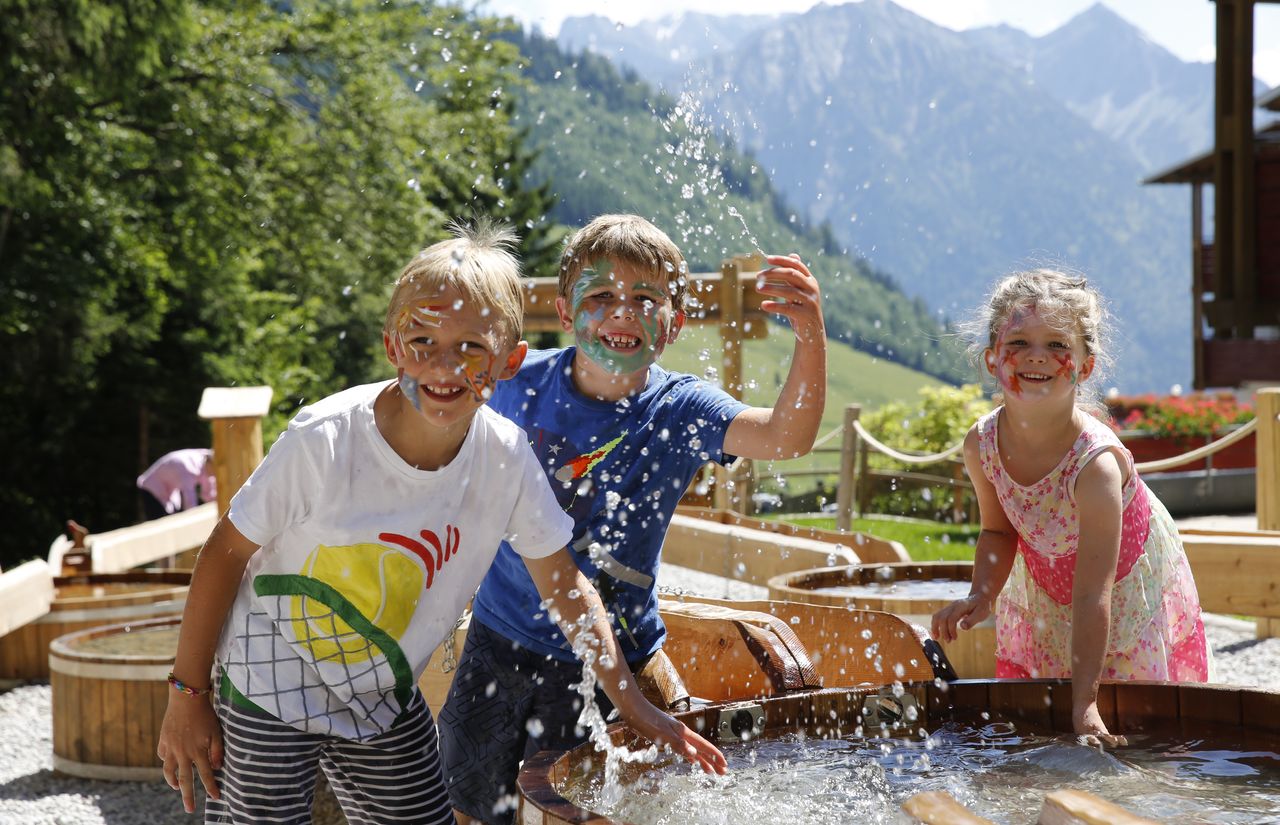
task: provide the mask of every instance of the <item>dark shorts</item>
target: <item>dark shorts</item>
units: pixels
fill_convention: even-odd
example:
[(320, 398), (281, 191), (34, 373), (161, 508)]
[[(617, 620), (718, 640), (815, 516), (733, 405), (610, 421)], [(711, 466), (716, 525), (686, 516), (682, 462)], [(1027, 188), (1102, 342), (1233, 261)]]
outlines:
[[(588, 732), (577, 727), (582, 698), (569, 686), (581, 681), (581, 663), (566, 663), (533, 652), (472, 619), (450, 693), (439, 715), (440, 751), (444, 774), (453, 806), (474, 819), (502, 825), (513, 822), (518, 794), (516, 784), (520, 761), (542, 750), (567, 750), (585, 741)], [(595, 698), (606, 718), (612, 711), (612, 705), (599, 689)]]

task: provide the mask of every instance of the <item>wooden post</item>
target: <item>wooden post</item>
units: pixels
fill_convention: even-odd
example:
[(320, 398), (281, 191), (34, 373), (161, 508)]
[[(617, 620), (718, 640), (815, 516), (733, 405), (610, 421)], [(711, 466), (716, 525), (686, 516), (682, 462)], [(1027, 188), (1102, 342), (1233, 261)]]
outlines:
[(1215, 121), (1215, 177), (1214, 181), (1215, 261), (1214, 283), (1215, 303), (1223, 300), (1230, 309), (1215, 325), (1215, 337), (1253, 339), (1257, 292), (1256, 261), (1256, 212), (1255, 208), (1253, 94), (1254, 0), (1216, 0)]
[(742, 289), (739, 266), (737, 260), (726, 260), (721, 264), (720, 305), (720, 331), (722, 342), (722, 360), (721, 379), (724, 390), (736, 399), (741, 400), (743, 392), (742, 357), (743, 325), (744, 316), (743, 311)]
[[(1280, 531), (1280, 387), (1266, 387), (1258, 390), (1255, 396), (1255, 410), (1257, 421), (1256, 450), (1256, 513), (1258, 530)], [(1280, 619), (1259, 617), (1256, 621), (1256, 637), (1261, 638), (1280, 636)]]
[(204, 390), (198, 411), (199, 417), (211, 421), (214, 469), (217, 485), (219, 515), (225, 514), (232, 497), (261, 461), (264, 455), (261, 418), (269, 411), (273, 389), (267, 385), (257, 387), (223, 388), (209, 387)]
[(845, 407), (842, 432), (841, 461), (837, 492), (837, 530), (842, 531), (850, 531), (852, 522), (852, 510), (855, 497), (855, 475), (857, 466), (856, 461), (858, 436), (853, 424), (860, 419), (861, 405), (851, 404)]
[(872, 492), (872, 479), (870, 474), (869, 459), (871, 448), (864, 440), (858, 439), (858, 469), (856, 490), (857, 512), (860, 517), (869, 510)]
[[(743, 306), (738, 264), (736, 260), (729, 259), (722, 262), (719, 301), (719, 327), (722, 344), (721, 375), (722, 389), (736, 399), (741, 400), (743, 392), (742, 368)], [(742, 512), (735, 506), (736, 494), (736, 478), (720, 465), (715, 465), (715, 491), (714, 500), (717, 507)]]
[(1195, 180), (1192, 184), (1192, 332), (1193, 354), (1193, 387), (1197, 390), (1202, 390), (1206, 387), (1204, 370), (1203, 301), (1205, 291), (1204, 252), (1203, 185)]
[(1266, 387), (1258, 390), (1255, 396), (1255, 410), (1257, 419), (1256, 454), (1257, 475), (1256, 480), (1256, 510), (1259, 530), (1280, 531), (1280, 387)]

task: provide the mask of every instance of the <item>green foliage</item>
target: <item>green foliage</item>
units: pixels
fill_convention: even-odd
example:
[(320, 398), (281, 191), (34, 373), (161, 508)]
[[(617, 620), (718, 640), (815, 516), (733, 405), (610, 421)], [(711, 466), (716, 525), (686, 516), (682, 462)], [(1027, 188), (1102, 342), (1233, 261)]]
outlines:
[[(882, 539), (896, 541), (902, 544), (913, 561), (973, 561), (974, 549), (980, 529), (980, 525), (946, 524), (918, 519), (875, 515), (852, 520), (852, 531), (867, 533)], [(794, 517), (788, 516), (783, 519), (789, 523), (829, 530), (836, 530), (834, 517)]]
[[(920, 399), (917, 403), (893, 402), (866, 416), (863, 422), (869, 432), (887, 446), (905, 452), (930, 453), (941, 452), (960, 442), (977, 419), (993, 408), (979, 385), (970, 384), (959, 387), (924, 387), (919, 391)], [(948, 486), (925, 486), (904, 482), (890, 485), (888, 492), (878, 487), (871, 501), (870, 512), (943, 518), (950, 518), (958, 489)], [(880, 452), (871, 452), (869, 467), (876, 469), (898, 469), (955, 479), (961, 468), (958, 463), (962, 457), (932, 465), (912, 465), (907, 467)]]
[(620, 72), (605, 58), (589, 53), (568, 55), (540, 35), (511, 34), (527, 61), (526, 76), (533, 81), (522, 95), (518, 111), (540, 153), (532, 171), (536, 180), (549, 180), (559, 200), (553, 214), (562, 223), (578, 227), (601, 213), (625, 211), (644, 215), (668, 232), (682, 249), (693, 271), (717, 271), (723, 258), (759, 249), (800, 253), (823, 285), (825, 316), (830, 337), (868, 353), (955, 383), (970, 373), (947, 331), (921, 301), (903, 296), (889, 276), (852, 257), (837, 244), (829, 226), (808, 227), (784, 201), (755, 160), (716, 135), (709, 119), (694, 99), (675, 100)]
[(558, 239), (545, 217), (549, 193), (523, 185), (532, 160), (511, 120), (512, 91), (520, 86), (514, 46), (494, 39), (498, 24), (405, 0), (301, 0), (287, 4), (179, 0), (0, 0), (6, 23), (0, 36), (0, 350), (0, 402), (8, 412), (0, 436), (0, 510), (8, 515), (0, 564), (41, 553), (68, 516), (101, 530), (135, 520), (134, 474), (165, 450), (207, 443), (209, 429), (194, 414), (203, 386), (269, 384), (275, 388), (275, 412), (264, 424), (268, 442), (299, 404), (383, 374), (379, 331), (389, 284), (416, 249), (441, 238), (446, 219), (484, 213), (515, 219), (533, 255), (546, 255)]

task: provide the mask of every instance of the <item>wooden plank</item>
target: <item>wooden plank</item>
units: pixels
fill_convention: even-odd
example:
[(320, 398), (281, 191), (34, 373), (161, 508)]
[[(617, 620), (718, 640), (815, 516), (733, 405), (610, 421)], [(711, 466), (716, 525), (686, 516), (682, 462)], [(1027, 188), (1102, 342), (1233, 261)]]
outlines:
[(217, 523), (219, 510), (217, 503), (209, 502), (190, 509), (138, 524), (88, 536), (85, 544), (92, 560), (92, 570), (96, 573), (122, 572), (202, 546)]
[(974, 814), (962, 805), (949, 794), (943, 791), (930, 791), (916, 794), (903, 803), (902, 809), (916, 821), (928, 825), (995, 825), (992, 821)]
[(1064, 789), (1049, 793), (1045, 799), (1037, 825), (1160, 825), (1156, 821), (1141, 817), (1085, 791), (1073, 789)]
[(153, 735), (151, 720), (152, 712), (152, 695), (146, 682), (133, 680), (122, 683), (128, 698), (129, 706), (124, 721), (122, 764), (128, 766), (142, 766), (152, 764), (148, 761), (139, 761), (147, 755), (148, 745), (153, 756), (156, 743), (150, 740)]
[(102, 703), (101, 716), (91, 722), (99, 726), (101, 734), (100, 741), (101, 755), (98, 763), (112, 765), (127, 765), (128, 745), (126, 734), (126, 718), (139, 710), (133, 703), (134, 698), (127, 695), (125, 689), (126, 683), (120, 679), (105, 678), (100, 680)]
[(232, 418), (261, 418), (269, 413), (273, 391), (270, 386), (254, 386), (252, 387), (206, 387), (203, 391), (197, 413), (198, 417), (206, 420)]
[(1176, 724), (1180, 717), (1179, 696), (1177, 692), (1169, 689), (1166, 683), (1135, 681), (1114, 683), (1118, 729), (1107, 728), (1113, 733), (1125, 733), (1142, 730), (1152, 725), (1171, 723)]
[(78, 678), (79, 686), (79, 715), (73, 722), (76, 728), (78, 762), (97, 764), (104, 764), (103, 729), (102, 725), (104, 709), (103, 680), (98, 679)]
[(1274, 618), (1280, 618), (1280, 538), (1262, 535), (1256, 536), (1211, 535), (1188, 533), (1182, 539), (1196, 584), (1202, 609), (1211, 612)]
[(737, 580), (763, 585), (776, 575), (838, 564), (856, 564), (860, 559), (852, 549), (814, 540), (746, 528), (677, 514), (673, 517), (663, 544), (662, 557), (665, 562)]
[(0, 638), (48, 613), (54, 596), (53, 573), (45, 560), (32, 560), (0, 574)]

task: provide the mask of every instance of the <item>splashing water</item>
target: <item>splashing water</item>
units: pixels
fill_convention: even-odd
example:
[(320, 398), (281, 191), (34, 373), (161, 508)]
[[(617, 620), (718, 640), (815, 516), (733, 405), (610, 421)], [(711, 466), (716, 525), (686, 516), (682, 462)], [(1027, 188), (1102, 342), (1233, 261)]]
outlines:
[(608, 724), (595, 700), (597, 679), (594, 667), (597, 661), (606, 661), (600, 640), (588, 629), (589, 617), (583, 616), (573, 646), (574, 653), (582, 662), (582, 681), (572, 685), (583, 701), (583, 707), (577, 723), (590, 731), (589, 740), (595, 747), (595, 751), (604, 753), (606, 759), (603, 783), (600, 789), (601, 799), (610, 806), (618, 803), (624, 791), (621, 781), (622, 769), (625, 764), (654, 763), (658, 757), (658, 749), (654, 744), (643, 750), (631, 750), (623, 746), (614, 745), (607, 731)]
[(752, 233), (742, 213), (735, 206), (731, 206), (727, 209), (729, 216), (737, 218), (743, 229), (749, 242), (757, 253), (763, 258), (766, 257), (766, 253), (759, 247), (757, 238)]
[(1280, 806), (1280, 754), (1230, 733), (1188, 743), (1176, 732), (1144, 734), (1138, 746), (1106, 752), (1078, 744), (1071, 737), (1051, 737), (1023, 730), (1024, 724), (988, 718), (944, 723), (931, 732), (892, 737), (857, 733), (829, 739), (799, 733), (722, 746), (730, 767), (725, 777), (681, 771), (675, 757), (663, 758), (655, 767), (628, 770), (622, 781), (626, 792), (613, 803), (602, 799), (600, 777), (571, 778), (559, 790), (577, 804), (627, 822), (650, 825), (779, 821), (781, 811), (790, 825), (822, 825), (833, 822), (906, 822), (899, 806), (909, 797), (930, 789), (946, 791), (971, 810), (1000, 823), (1033, 823), (1048, 792), (1065, 787), (1081, 788), (1133, 811), (1170, 823), (1228, 823), (1238, 825), (1272, 822)]

